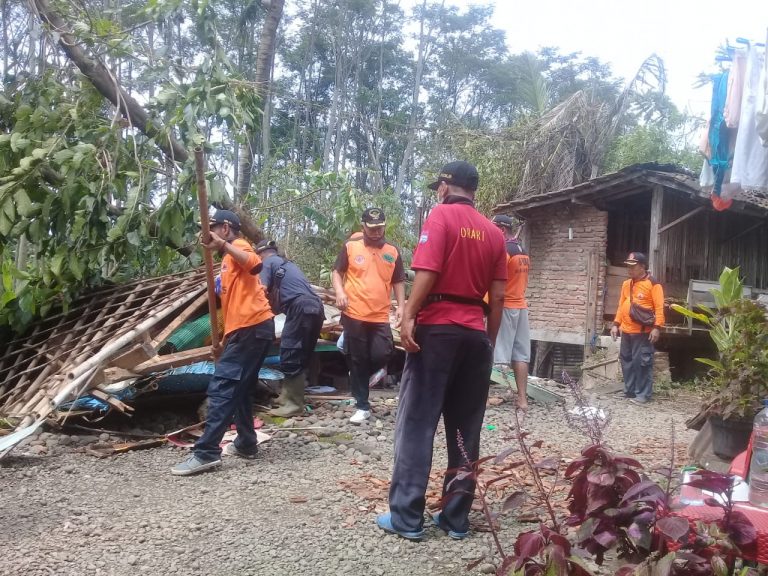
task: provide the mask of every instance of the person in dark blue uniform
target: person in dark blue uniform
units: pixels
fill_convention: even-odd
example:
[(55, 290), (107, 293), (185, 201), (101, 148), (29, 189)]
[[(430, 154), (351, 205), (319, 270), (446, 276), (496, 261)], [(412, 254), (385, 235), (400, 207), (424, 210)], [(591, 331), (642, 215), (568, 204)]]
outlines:
[(276, 243), (272, 240), (263, 240), (256, 246), (256, 253), (262, 258), (263, 266), (260, 275), (261, 281), (268, 293), (276, 297), (271, 297), (270, 302), (275, 308), (274, 313), (285, 313), (286, 319), (280, 342), (280, 367), (285, 376), (282, 386), (282, 391), (278, 401), (279, 407), (271, 411), (272, 415), (286, 417), (301, 414), (304, 408), (305, 373), (320, 334), (325, 317), (322, 302), (311, 286), (306, 277), (295, 263), (279, 255)]

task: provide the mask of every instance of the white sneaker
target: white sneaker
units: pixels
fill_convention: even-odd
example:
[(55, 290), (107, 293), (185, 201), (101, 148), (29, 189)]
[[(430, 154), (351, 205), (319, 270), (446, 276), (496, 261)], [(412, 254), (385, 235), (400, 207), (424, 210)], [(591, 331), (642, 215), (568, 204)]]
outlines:
[(350, 419), (350, 422), (354, 424), (359, 424), (366, 420), (370, 418), (371, 412), (367, 410), (357, 410)]

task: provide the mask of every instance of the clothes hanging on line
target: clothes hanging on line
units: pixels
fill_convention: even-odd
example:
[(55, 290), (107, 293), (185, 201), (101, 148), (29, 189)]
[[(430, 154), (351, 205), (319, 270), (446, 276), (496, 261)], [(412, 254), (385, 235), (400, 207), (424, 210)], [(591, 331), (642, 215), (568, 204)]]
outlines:
[(736, 128), (739, 126), (740, 114), (742, 104), (747, 56), (747, 52), (743, 50), (738, 50), (734, 55), (733, 62), (728, 77), (726, 101), (724, 108), (724, 118), (728, 128)]
[(705, 158), (698, 183), (704, 191), (709, 192), (713, 207), (718, 211), (727, 210), (741, 193), (755, 193), (768, 195), (768, 63), (764, 46), (754, 45), (745, 50), (739, 50), (734, 53), (731, 68), (713, 76), (711, 109), (705, 136), (698, 147)]
[(739, 129), (736, 137), (730, 181), (740, 189), (768, 192), (768, 148), (764, 147), (758, 132), (758, 124), (757, 115), (760, 110), (761, 100), (765, 100), (765, 52), (756, 47), (752, 47), (749, 51), (747, 58), (744, 81), (744, 86), (739, 123)]
[(725, 70), (713, 78), (713, 91), (709, 132), (709, 142), (711, 154), (709, 162), (714, 172), (714, 180), (713, 195), (720, 196), (722, 185), (725, 179), (725, 175), (730, 166), (730, 134), (725, 120), (724, 113), (726, 103), (729, 71)]
[(764, 64), (763, 65), (758, 93), (756, 120), (756, 129), (763, 146), (768, 148), (768, 55), (764, 50), (763, 55)]

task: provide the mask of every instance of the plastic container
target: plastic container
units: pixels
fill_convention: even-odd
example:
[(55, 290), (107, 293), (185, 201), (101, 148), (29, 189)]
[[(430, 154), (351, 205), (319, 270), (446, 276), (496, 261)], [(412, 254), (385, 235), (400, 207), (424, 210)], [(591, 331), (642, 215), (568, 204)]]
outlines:
[(701, 489), (686, 485), (687, 483), (700, 477), (695, 473), (700, 469), (695, 466), (688, 466), (681, 469), (682, 478), (681, 480), (680, 503), (689, 506), (704, 506), (704, 496)]
[(768, 508), (768, 400), (763, 400), (764, 407), (756, 416), (754, 420), (753, 431), (752, 454), (749, 475), (749, 501), (751, 505)]

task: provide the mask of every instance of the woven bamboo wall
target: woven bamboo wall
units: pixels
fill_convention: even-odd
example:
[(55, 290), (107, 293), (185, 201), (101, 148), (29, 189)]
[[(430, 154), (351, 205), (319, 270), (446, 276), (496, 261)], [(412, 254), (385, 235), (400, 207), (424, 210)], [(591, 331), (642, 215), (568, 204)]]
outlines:
[[(698, 214), (662, 233), (655, 274), (664, 284), (670, 294), (685, 297), (690, 279), (717, 280), (724, 267), (740, 266), (746, 284), (761, 289), (768, 289), (768, 220), (760, 227), (749, 232), (760, 220), (755, 217), (728, 211), (718, 212), (708, 209)], [(662, 227), (696, 208), (698, 204), (667, 191), (664, 197), (662, 216)]]

